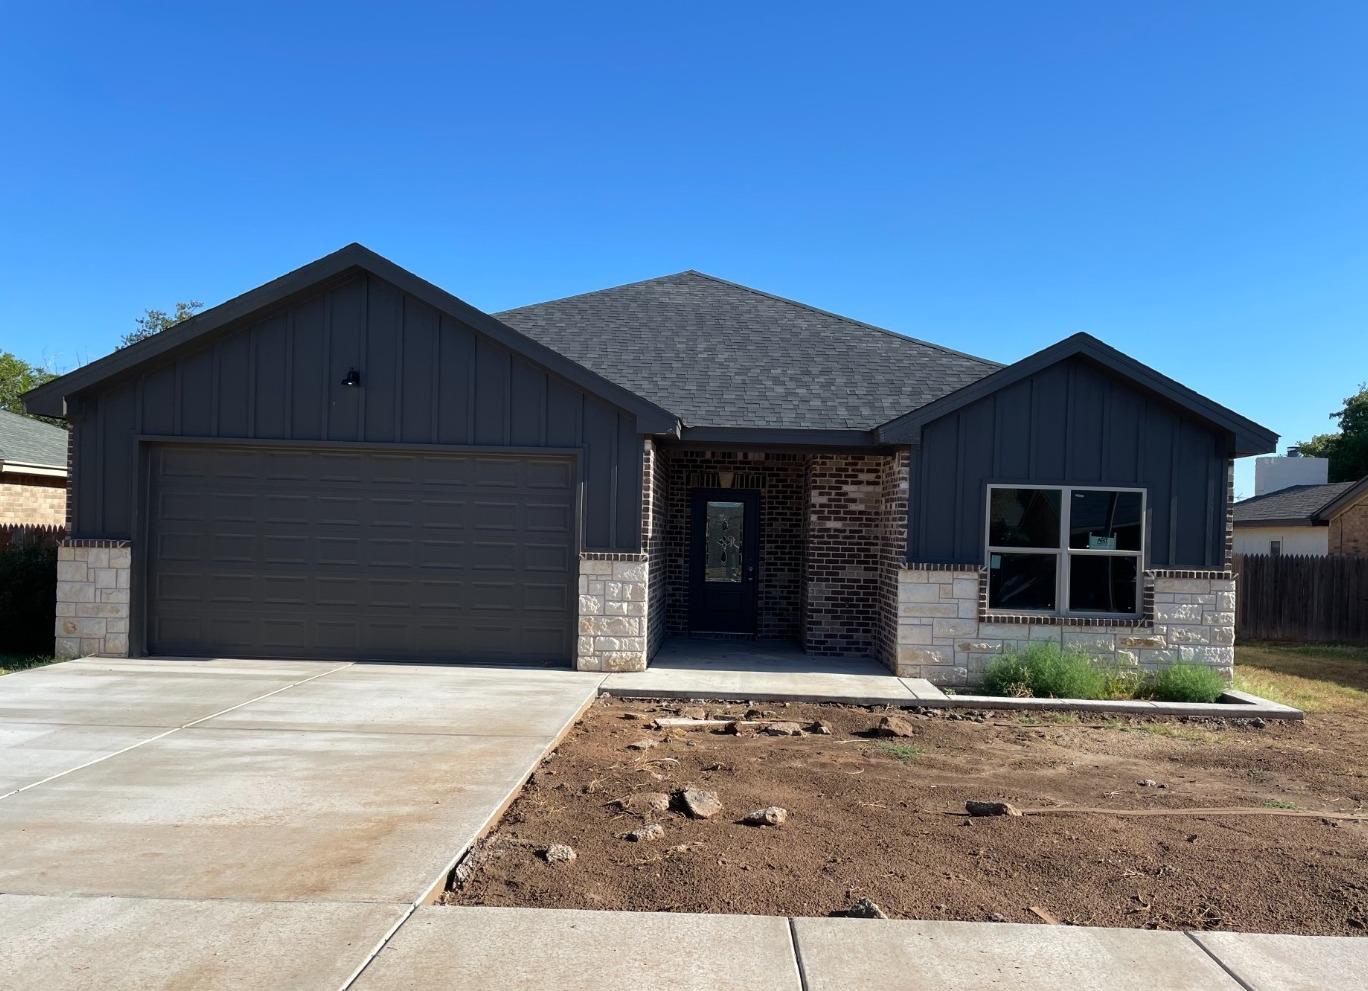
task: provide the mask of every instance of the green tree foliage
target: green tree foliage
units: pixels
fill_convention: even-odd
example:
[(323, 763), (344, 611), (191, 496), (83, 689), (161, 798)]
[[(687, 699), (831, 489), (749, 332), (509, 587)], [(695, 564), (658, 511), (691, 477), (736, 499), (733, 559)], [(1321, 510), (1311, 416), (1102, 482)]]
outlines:
[[(30, 416), (24, 408), (21, 397), (26, 392), (56, 377), (56, 373), (31, 364), (10, 352), (0, 352), (0, 409), (20, 415)], [(30, 417), (62, 425), (61, 421), (52, 420), (44, 417)]]
[(135, 329), (125, 334), (121, 340), (120, 347), (126, 347), (176, 326), (194, 315), (204, 306), (200, 301), (177, 301), (172, 313), (154, 309), (147, 309), (143, 315), (135, 319)]
[(1329, 478), (1330, 482), (1355, 481), (1368, 475), (1368, 384), (1364, 384), (1356, 394), (1345, 399), (1343, 408), (1330, 416), (1339, 422), (1340, 431), (1316, 436), (1298, 445), (1303, 455), (1329, 458)]

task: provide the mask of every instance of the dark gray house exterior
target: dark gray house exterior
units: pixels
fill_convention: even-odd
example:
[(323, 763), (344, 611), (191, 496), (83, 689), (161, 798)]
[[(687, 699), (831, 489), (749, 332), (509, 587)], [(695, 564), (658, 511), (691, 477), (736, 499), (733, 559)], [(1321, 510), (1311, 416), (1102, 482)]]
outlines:
[(1231, 667), (1234, 580), (1229, 571), (1231, 459), (1273, 450), (1276, 435), (1083, 334), (1006, 367), (692, 271), (489, 315), (355, 244), (29, 393), (30, 411), (67, 418), (72, 428), (68, 541), (59, 560), (59, 652), (566, 663), (597, 670), (641, 669), (670, 634), (796, 639), (812, 654), (874, 654), (900, 673), (951, 683), (972, 680), (986, 658), (1027, 640), (1053, 638), (1148, 667), (1181, 659)]

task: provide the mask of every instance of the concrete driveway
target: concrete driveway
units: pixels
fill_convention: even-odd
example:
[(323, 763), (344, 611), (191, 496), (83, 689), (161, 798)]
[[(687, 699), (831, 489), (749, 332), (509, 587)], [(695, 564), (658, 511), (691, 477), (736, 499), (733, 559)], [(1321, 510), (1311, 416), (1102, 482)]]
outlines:
[(559, 670), (217, 660), (85, 660), (0, 677), (0, 871), (0, 987), (127, 988), (339, 988), (349, 980), (401, 921), (442, 882), (455, 856), (471, 843), (594, 696), (602, 676)]

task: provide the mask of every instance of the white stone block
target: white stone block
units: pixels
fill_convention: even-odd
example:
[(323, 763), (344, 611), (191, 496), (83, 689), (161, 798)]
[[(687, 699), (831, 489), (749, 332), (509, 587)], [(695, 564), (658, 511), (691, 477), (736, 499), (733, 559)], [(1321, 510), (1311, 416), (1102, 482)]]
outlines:
[(59, 582), (86, 582), (90, 580), (89, 568), (85, 561), (66, 561), (58, 560), (57, 565), (57, 578)]
[(900, 583), (898, 595), (900, 603), (910, 603), (919, 602), (926, 603), (939, 601), (939, 586), (931, 584)]
[(952, 638), (976, 636), (978, 625), (975, 620), (953, 618), (935, 618), (933, 622), (933, 635), (938, 638), (943, 637)]
[(643, 562), (613, 562), (612, 574), (615, 580), (626, 582), (645, 582), (647, 578), (647, 565)]
[(127, 569), (131, 567), (131, 548), (114, 548), (108, 549), (108, 567)]
[(1202, 609), (1200, 605), (1179, 603), (1169, 604), (1162, 604), (1156, 603), (1154, 611), (1155, 619), (1167, 623), (1200, 623), (1202, 618)]
[(604, 603), (600, 597), (586, 594), (581, 594), (578, 599), (578, 611), (581, 616), (588, 616), (602, 614)]
[(100, 547), (86, 548), (85, 561), (92, 568), (108, 568), (110, 565), (110, 556), (111, 552), (109, 548)]
[(56, 592), (56, 601), (79, 602), (95, 602), (95, 586), (88, 582), (74, 582), (58, 581)]
[(977, 578), (957, 578), (953, 582), (953, 593), (956, 598), (977, 600), (979, 595), (979, 582)]

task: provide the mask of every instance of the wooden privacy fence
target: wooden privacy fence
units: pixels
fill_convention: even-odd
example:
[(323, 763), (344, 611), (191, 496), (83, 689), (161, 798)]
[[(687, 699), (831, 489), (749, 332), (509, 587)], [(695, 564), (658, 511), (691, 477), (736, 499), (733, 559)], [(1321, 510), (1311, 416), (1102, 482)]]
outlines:
[(1235, 557), (1234, 570), (1238, 573), (1236, 627), (1238, 638), (1255, 639), (1368, 644), (1368, 557), (1334, 555), (1322, 557), (1244, 555)]
[(65, 529), (60, 526), (17, 524), (0, 525), (0, 552), (13, 547), (35, 546), (56, 548), (65, 535)]

